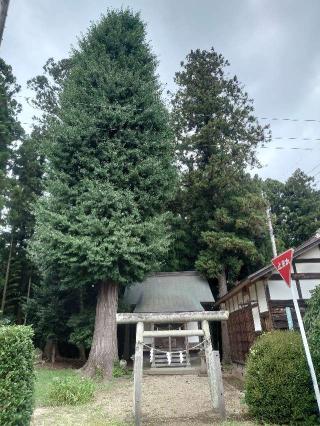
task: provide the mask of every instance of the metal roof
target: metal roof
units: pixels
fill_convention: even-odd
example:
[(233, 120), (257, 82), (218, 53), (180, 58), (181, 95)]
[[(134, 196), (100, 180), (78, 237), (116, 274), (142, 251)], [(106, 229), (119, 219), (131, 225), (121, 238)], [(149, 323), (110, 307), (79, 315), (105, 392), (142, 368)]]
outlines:
[(192, 271), (187, 271), (183, 272), (161, 273), (154, 274), (146, 278), (143, 282), (133, 284), (125, 290), (124, 302), (129, 305), (135, 305), (134, 312), (148, 313), (185, 312), (197, 312), (205, 310), (200, 303), (213, 303), (214, 299), (210, 288), (208, 282), (197, 273)]

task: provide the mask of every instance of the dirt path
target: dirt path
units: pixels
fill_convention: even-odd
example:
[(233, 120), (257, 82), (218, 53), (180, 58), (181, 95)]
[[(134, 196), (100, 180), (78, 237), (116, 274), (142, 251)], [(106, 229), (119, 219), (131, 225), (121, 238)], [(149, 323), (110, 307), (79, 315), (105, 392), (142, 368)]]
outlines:
[[(146, 376), (143, 380), (143, 397), (142, 401), (143, 425), (158, 426), (162, 424), (173, 426), (219, 424), (218, 418), (211, 408), (209, 388), (207, 378), (194, 376)], [(58, 426), (77, 425), (95, 426), (109, 425), (132, 424), (132, 380), (117, 380), (109, 391), (99, 391), (94, 402), (88, 406), (78, 407), (40, 408), (35, 410), (33, 426), (60, 425)], [(242, 392), (234, 386), (230, 380), (226, 379), (224, 381), (226, 406), (228, 419), (241, 421), (241, 424), (251, 424), (245, 422), (246, 414), (245, 405), (241, 402), (243, 398)]]

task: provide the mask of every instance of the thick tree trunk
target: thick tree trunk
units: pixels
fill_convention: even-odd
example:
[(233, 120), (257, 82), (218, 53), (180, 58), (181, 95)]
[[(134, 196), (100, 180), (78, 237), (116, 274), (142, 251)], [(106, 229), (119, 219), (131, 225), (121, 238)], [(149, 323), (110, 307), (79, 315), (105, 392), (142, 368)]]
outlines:
[(112, 377), (113, 364), (118, 358), (117, 331), (116, 317), (118, 302), (118, 285), (112, 282), (105, 282), (100, 284), (97, 301), (95, 323), (93, 339), (89, 357), (82, 371), (87, 376), (92, 377), (96, 374), (102, 374), (104, 379), (108, 379)]
[[(221, 321), (221, 326), (222, 348), (222, 361), (225, 363), (231, 363), (231, 353), (230, 342), (227, 323), (226, 321)], [(223, 271), (218, 277), (219, 289), (219, 298), (223, 297), (227, 292), (227, 285), (226, 274), (224, 270)]]

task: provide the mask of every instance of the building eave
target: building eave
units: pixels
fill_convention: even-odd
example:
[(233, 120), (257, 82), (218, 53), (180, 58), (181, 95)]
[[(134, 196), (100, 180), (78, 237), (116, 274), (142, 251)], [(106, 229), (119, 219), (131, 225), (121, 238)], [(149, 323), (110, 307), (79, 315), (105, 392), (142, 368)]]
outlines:
[[(223, 303), (244, 288), (260, 279), (267, 279), (271, 275), (274, 270), (274, 266), (271, 264), (262, 268), (256, 272), (250, 275), (236, 284), (231, 290), (218, 300), (215, 303), (214, 307), (219, 307), (221, 303)], [(320, 236), (317, 232), (317, 234), (299, 246), (294, 250), (293, 259), (297, 258), (302, 254), (316, 246), (320, 245)]]

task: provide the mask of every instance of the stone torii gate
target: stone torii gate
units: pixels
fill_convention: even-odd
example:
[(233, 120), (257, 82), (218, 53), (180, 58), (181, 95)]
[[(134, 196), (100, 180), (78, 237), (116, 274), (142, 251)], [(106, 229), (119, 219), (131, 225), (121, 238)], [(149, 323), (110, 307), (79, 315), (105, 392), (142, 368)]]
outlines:
[[(229, 315), (229, 311), (205, 311), (201, 312), (163, 313), (121, 313), (117, 314), (117, 324), (137, 324), (136, 329), (136, 340), (134, 364), (134, 410), (135, 426), (141, 426), (141, 405), (142, 387), (143, 365), (143, 343), (144, 337), (180, 337), (199, 336), (204, 338), (205, 352), (210, 392), (213, 408), (219, 412), (221, 418), (225, 419), (226, 415), (224, 398), (222, 377), (219, 352), (212, 349), (211, 339), (209, 325), (209, 321), (223, 321), (228, 319)], [(154, 331), (144, 331), (144, 323), (173, 323), (190, 322), (192, 321), (201, 321), (201, 329), (195, 330), (176, 330)]]

